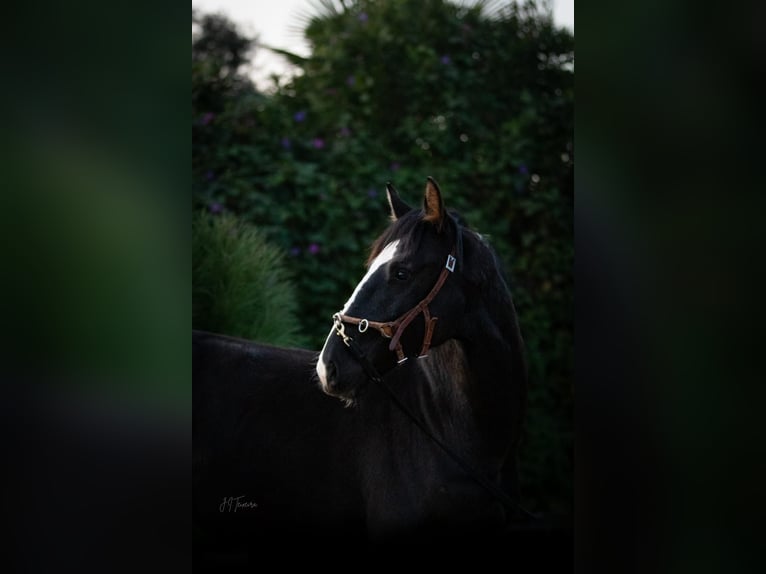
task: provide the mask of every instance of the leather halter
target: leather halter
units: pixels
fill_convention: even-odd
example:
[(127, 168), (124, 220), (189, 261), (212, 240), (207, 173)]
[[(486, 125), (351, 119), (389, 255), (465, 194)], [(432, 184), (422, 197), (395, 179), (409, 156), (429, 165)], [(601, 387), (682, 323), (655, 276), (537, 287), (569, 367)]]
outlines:
[(437, 317), (432, 317), (429, 309), (429, 305), (437, 295), (445, 283), (447, 278), (455, 270), (456, 256), (460, 253), (457, 244), (448, 256), (446, 263), (431, 291), (417, 304), (394, 321), (386, 322), (373, 321), (363, 318), (358, 318), (339, 313), (333, 315), (335, 333), (342, 338), (345, 345), (350, 346), (351, 337), (345, 333), (345, 323), (356, 325), (360, 333), (365, 333), (370, 326), (380, 332), (383, 337), (391, 339), (389, 350), (396, 351), (398, 363), (402, 363), (407, 360), (400, 340), (405, 330), (414, 319), (422, 313), (425, 320), (425, 332), (421, 349), (418, 358), (427, 357), (431, 342)]

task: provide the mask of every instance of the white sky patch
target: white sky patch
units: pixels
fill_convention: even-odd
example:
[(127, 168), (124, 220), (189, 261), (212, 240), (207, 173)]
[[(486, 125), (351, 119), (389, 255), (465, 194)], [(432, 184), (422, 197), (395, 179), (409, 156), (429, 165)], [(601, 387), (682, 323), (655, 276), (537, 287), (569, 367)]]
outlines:
[[(281, 0), (277, 2), (262, 0), (192, 0), (192, 6), (206, 13), (217, 12), (225, 14), (241, 27), (246, 34), (257, 37), (264, 44), (279, 48), (304, 56), (310, 55), (310, 48), (303, 35), (302, 28), (306, 21), (306, 17), (321, 12), (321, 4), (315, 0)], [(288, 77), (295, 74), (295, 68), (289, 64), (285, 58), (266, 49), (255, 47), (254, 60), (247, 71), (255, 83), (263, 90), (271, 86), (270, 74)], [(550, 0), (554, 24), (570, 29), (574, 33), (574, 0)]]

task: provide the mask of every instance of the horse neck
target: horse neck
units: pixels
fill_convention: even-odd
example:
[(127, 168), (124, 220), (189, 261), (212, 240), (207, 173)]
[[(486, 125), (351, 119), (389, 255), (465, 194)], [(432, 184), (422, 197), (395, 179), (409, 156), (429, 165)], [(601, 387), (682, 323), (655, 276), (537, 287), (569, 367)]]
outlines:
[[(518, 418), (506, 388), (511, 378), (508, 345), (497, 341), (482, 341), (476, 344), (469, 340), (450, 339), (431, 349), (427, 358), (411, 360), (387, 377), (387, 383), (400, 399), (424, 421), (429, 429), (462, 455), (490, 471), (502, 465), (512, 439), (507, 423)], [(422, 443), (425, 452), (436, 452), (430, 442), (390, 401), (379, 397), (373, 401), (375, 413), (368, 409), (367, 420), (376, 420), (387, 436), (395, 443), (407, 444)]]
[(526, 368), (523, 344), (511, 295), (502, 274), (499, 261), (485, 239), (476, 233), (464, 232), (464, 267), (461, 271), (466, 306), (464, 316), (456, 332), (463, 346), (470, 375), (470, 383), (466, 391), (482, 440), (492, 453), (514, 457), (520, 433), (526, 398)]
[[(391, 520), (418, 520), (418, 516), (439, 496), (435, 490), (455, 480), (468, 480), (459, 469), (390, 399), (380, 388), (372, 384), (359, 404), (357, 420), (362, 430), (361, 468), (368, 509), (373, 515), (384, 514), (395, 508), (405, 513)], [(385, 384), (428, 428), (460, 456), (478, 467), (485, 468), (477, 454), (475, 425), (471, 416), (469, 403), (464, 390), (470, 378), (467, 359), (460, 343), (451, 340), (431, 349), (428, 358), (409, 360), (386, 376)]]
[(465, 390), (483, 442), (492, 454), (504, 459), (507, 455), (514, 456), (520, 434), (526, 398), (526, 368), (523, 343), (518, 326), (516, 314), (510, 295), (503, 283), (475, 295), (481, 303), (473, 307), (467, 315), (462, 330), (462, 341), (470, 376), (470, 385)]
[[(474, 376), (463, 345), (455, 339), (451, 339), (436, 347), (431, 349), (428, 357), (419, 361), (414, 365), (421, 375), (420, 384), (410, 392), (414, 403), (430, 427), (446, 438), (453, 439), (460, 436), (464, 442), (467, 436), (469, 444), (476, 431), (467, 392), (473, 382)], [(463, 447), (468, 450), (471, 446), (467, 444)]]
[[(482, 474), (490, 479), (503, 478), (515, 458), (508, 423), (517, 414), (507, 408), (492, 408), (493, 377), (497, 377), (496, 369), (487, 369), (497, 348), (491, 344), (476, 345), (471, 342), (451, 339), (431, 349), (428, 358), (410, 360), (386, 377), (386, 383), (412, 411), (425, 422), (430, 431), (443, 440), (454, 451)], [(371, 516), (386, 515), (394, 509), (407, 509), (405, 513), (385, 518), (395, 524), (401, 521), (417, 521), (429, 513), (429, 508), (443, 498), (443, 492), (450, 492), (460, 500), (473, 501), (468, 494), (478, 488), (439, 448), (406, 417), (380, 389), (372, 385), (357, 411), (361, 432), (360, 468), (367, 509)]]

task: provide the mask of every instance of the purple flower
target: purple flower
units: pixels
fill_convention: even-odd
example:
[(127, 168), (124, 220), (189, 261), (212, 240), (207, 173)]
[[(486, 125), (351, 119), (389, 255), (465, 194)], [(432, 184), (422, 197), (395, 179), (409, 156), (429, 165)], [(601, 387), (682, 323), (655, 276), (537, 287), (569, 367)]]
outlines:
[(325, 142), (323, 139), (319, 138), (314, 138), (312, 141), (312, 146), (316, 149), (321, 149), (325, 147)]
[(215, 114), (210, 112), (208, 112), (202, 115), (201, 124), (206, 126), (212, 122), (215, 116)]
[(215, 180), (215, 175), (213, 171), (208, 170), (205, 175), (207, 181), (212, 181), (214, 178)]
[(441, 56), (440, 61), (443, 65), (448, 65), (451, 63), (451, 59), (450, 56), (446, 55), (442, 55), (444, 56)]
[(209, 205), (209, 211), (212, 213), (217, 214), (222, 212), (223, 211), (223, 207), (220, 203), (216, 202), (214, 202)]
[(368, 16), (366, 12), (363, 12), (358, 15), (358, 20), (361, 22), (367, 22), (368, 20)]
[(523, 175), (527, 175), (529, 172), (527, 167), (525, 164), (521, 164), (518, 169), (519, 173), (520, 173)]
[(295, 246), (296, 247), (292, 247), (289, 252), (291, 256), (296, 256), (300, 255), (301, 251), (301, 250), (299, 247)]
[(346, 80), (346, 84), (349, 86), (353, 86), (355, 83), (355, 76), (353, 75), (349, 75)]
[(348, 137), (352, 134), (349, 128), (344, 126), (343, 128), (342, 126), (338, 133), (340, 137)]
[(307, 114), (305, 111), (298, 111), (300, 112), (296, 112), (293, 116), (295, 122), (301, 122), (305, 121)]
[(281, 146), (286, 150), (291, 148), (291, 142), (289, 138), (285, 137), (284, 136), (281, 140)]
[(400, 169), (400, 167), (401, 167), (399, 162), (392, 162), (390, 165), (390, 170), (392, 171), (396, 171)]
[(320, 250), (320, 246), (316, 243), (311, 243), (308, 248), (309, 254), (310, 252), (313, 256), (314, 255), (318, 254)]
[(368, 197), (373, 198), (377, 197), (378, 195), (378, 191), (372, 188), (369, 188), (367, 192)]

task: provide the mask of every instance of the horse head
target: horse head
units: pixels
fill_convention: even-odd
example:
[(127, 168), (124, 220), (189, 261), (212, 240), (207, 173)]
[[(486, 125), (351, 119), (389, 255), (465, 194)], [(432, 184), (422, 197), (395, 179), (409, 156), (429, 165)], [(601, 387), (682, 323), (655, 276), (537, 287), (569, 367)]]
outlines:
[(384, 374), (406, 360), (426, 357), (431, 347), (436, 347), (450, 339), (459, 338), (464, 325), (466, 300), (466, 279), (463, 269), (463, 229), (457, 218), (446, 211), (439, 186), (432, 178), (427, 179), (422, 209), (413, 209), (405, 203), (391, 185), (387, 185), (392, 223), (373, 244), (366, 273), (342, 308), (334, 317), (334, 325), (320, 354), (316, 368), (322, 391), (351, 402), (367, 379), (362, 363), (346, 348), (351, 342), (379, 374)]

